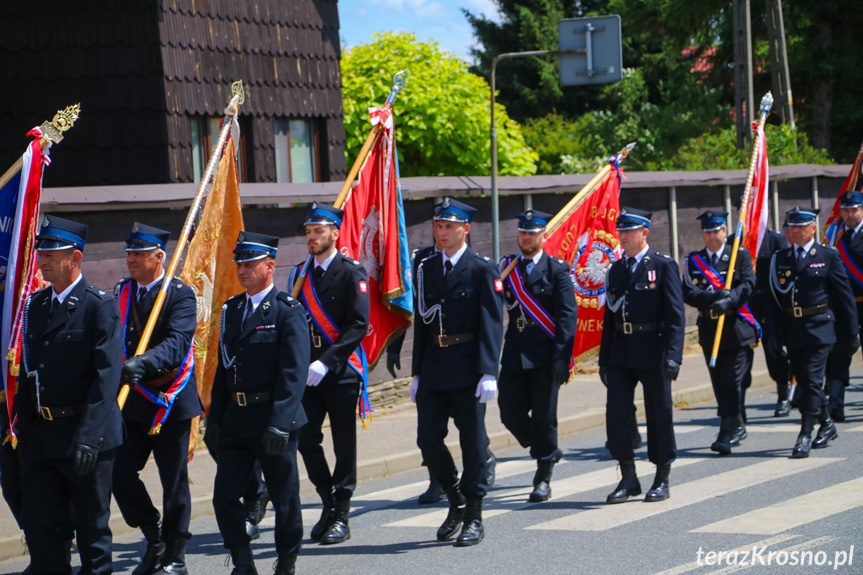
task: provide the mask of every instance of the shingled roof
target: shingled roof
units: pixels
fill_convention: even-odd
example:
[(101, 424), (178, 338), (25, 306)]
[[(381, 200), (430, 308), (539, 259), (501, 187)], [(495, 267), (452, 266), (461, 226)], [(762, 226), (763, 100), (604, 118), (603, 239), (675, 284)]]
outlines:
[(230, 96), (230, 83), (241, 78), (246, 85), (246, 102), (240, 109), (254, 181), (275, 182), (273, 119), (281, 116), (317, 119), (323, 135), (321, 150), (325, 166), (324, 179), (341, 179), (345, 174), (343, 113), (339, 59), (337, 0), (137, 0), (76, 2), (47, 0), (31, 3), (1, 3), (0, 8), (0, 99), (5, 113), (0, 141), (0, 161), (10, 163), (24, 150), (26, 132), (69, 104), (81, 102), (81, 118), (62, 143), (62, 153), (46, 175), (46, 184), (68, 186), (81, 185), (192, 182), (191, 116), (220, 116)]

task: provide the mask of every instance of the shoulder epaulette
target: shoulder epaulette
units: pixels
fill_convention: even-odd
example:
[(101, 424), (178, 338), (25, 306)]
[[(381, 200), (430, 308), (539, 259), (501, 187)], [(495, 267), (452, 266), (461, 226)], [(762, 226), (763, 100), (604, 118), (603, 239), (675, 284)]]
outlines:
[(347, 256), (343, 256), (345, 260), (353, 264), (354, 265), (359, 266), (360, 264), (360, 262), (354, 259)]
[(563, 259), (555, 257), (551, 258), (558, 263), (563, 265), (567, 265), (565, 261)]
[(485, 261), (490, 261), (490, 258), (481, 254), (474, 252), (474, 255), (478, 258)]
[(93, 285), (88, 285), (87, 290), (97, 296), (101, 299), (105, 299), (110, 297), (107, 292)]
[(284, 292), (279, 292), (276, 297), (276, 299), (284, 303), (290, 307), (293, 307), (299, 304), (298, 300), (292, 297), (288, 294)]

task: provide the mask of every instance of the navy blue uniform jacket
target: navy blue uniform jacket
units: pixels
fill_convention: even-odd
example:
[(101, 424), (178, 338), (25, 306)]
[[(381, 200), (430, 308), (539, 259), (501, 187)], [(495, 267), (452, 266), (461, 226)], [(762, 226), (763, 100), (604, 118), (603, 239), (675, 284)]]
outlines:
[[(514, 370), (531, 369), (551, 366), (562, 371), (568, 371), (577, 325), (577, 306), (569, 267), (563, 260), (553, 257), (543, 252), (539, 262), (535, 265), (529, 277), (523, 275), (525, 288), (555, 320), (555, 338), (551, 338), (525, 314), (526, 327), (519, 332), (516, 321), (523, 315), (519, 305), (509, 311), (509, 323), (506, 333), (503, 356), (501, 362), (503, 367)], [(505, 299), (510, 304), (516, 300), (505, 281)]]
[(424, 303), (427, 307), (440, 304), (444, 334), (451, 335), (477, 332), (478, 339), (442, 348), (433, 342), (433, 336), (440, 334), (438, 316), (427, 326), (416, 308), (414, 322), (414, 340), (412, 374), (420, 376), (420, 385), (432, 390), (448, 390), (477, 385), (482, 374), (497, 376), (503, 335), (503, 290), (498, 270), (490, 260), (467, 248), (451, 271), (444, 277), (442, 254), (437, 253), (420, 262), (417, 273), (419, 283), (421, 274)]
[[(177, 279), (170, 282), (164, 302), (150, 339), (148, 349), (144, 354), (154, 366), (157, 373), (141, 382), (151, 392), (166, 391), (174, 381), (176, 372), (186, 358), (193, 340), (197, 323), (196, 314), (196, 300), (193, 290)], [(144, 297), (140, 303), (135, 302), (138, 285), (133, 279), (124, 279), (114, 288), (114, 296), (118, 301), (120, 292), (124, 285), (131, 283), (131, 303), (124, 336), (127, 359), (134, 355), (140, 339), (140, 335), (147, 323), (162, 282), (157, 283)], [(200, 415), (203, 410), (198, 394), (194, 370), (183, 391), (176, 397), (167, 421), (183, 421)], [(124, 419), (151, 424), (159, 407), (146, 399), (137, 389), (132, 389), (123, 410)], [(137, 327), (134, 317), (133, 308), (137, 311), (138, 321)]]
[[(732, 301), (731, 308), (725, 315), (723, 331), (720, 343), (720, 350), (736, 349), (757, 341), (758, 335), (756, 328), (743, 319), (736, 311), (749, 301), (755, 285), (755, 275), (753, 271), (751, 257), (748, 250), (739, 247), (730, 297)], [(709, 256), (706, 248), (699, 251), (688, 254), (684, 264), (683, 291), (685, 303), (699, 309), (700, 313), (697, 322), (699, 333), (699, 342), (703, 349), (712, 351), (718, 319), (713, 319), (707, 315), (709, 306), (714, 302), (715, 292), (711, 285), (692, 261), (692, 253), (698, 254), (709, 265)], [(725, 245), (714, 268), (719, 274), (724, 285), (728, 271), (733, 246)]]
[[(658, 370), (667, 359), (681, 363), (685, 325), (684, 304), (678, 265), (673, 259), (649, 248), (631, 278), (627, 281), (626, 258), (622, 257), (609, 268), (606, 280), (607, 297), (600, 349), (599, 366), (612, 366), (623, 369), (644, 370)], [(617, 322), (629, 322), (635, 324), (663, 324), (661, 329), (627, 335), (617, 328)], [(610, 309), (609, 305), (621, 304), (616, 313)]]
[[(769, 333), (775, 334), (781, 344), (792, 350), (821, 345), (831, 345), (837, 341), (844, 343), (859, 331), (856, 305), (846, 272), (837, 249), (816, 243), (807, 255), (798, 264), (793, 246), (775, 253), (771, 265), (771, 298), (766, 311)], [(830, 304), (823, 312), (795, 318), (784, 311), (795, 307), (810, 308), (823, 304)]]
[[(310, 353), (308, 332), (303, 309), (299, 302), (274, 287), (258, 306), (245, 328), (241, 329), (245, 302), (245, 293), (230, 298), (223, 307), (222, 332), (226, 349), (221, 345), (214, 351), (220, 354), (213, 385), (209, 421), (213, 424), (221, 426), (221, 432), (237, 438), (254, 438), (262, 436), (267, 427), (272, 426), (291, 431), (297, 430), (308, 421), (301, 403), (307, 379)], [(240, 407), (230, 396), (237, 392), (251, 393), (272, 392), (272, 400)], [(225, 368), (225, 355), (230, 359), (236, 357), (233, 367)]]
[[(340, 332), (338, 339), (331, 345), (321, 336), (321, 347), (311, 347), (311, 362), (320, 361), (328, 368), (327, 374), (319, 385), (337, 384), (341, 381), (356, 382), (354, 377), (345, 378), (346, 370), (354, 371), (348, 365), (348, 358), (361, 343), (367, 332), (369, 324), (370, 298), (368, 291), (368, 275), (365, 269), (360, 263), (337, 252), (320, 281), (315, 286), (317, 296), (327, 315), (338, 328)], [(290, 275), (288, 285), (292, 288), (300, 266), (296, 266)], [(366, 286), (364, 293), (361, 288), (361, 283)], [(315, 269), (313, 263), (309, 275)]]
[(32, 453), (43, 458), (64, 458), (70, 456), (73, 444), (80, 443), (105, 451), (118, 447), (123, 442), (122, 419), (117, 399), (122, 363), (122, 329), (117, 305), (110, 294), (90, 284), (83, 276), (56, 312), (51, 314), (52, 286), (34, 293), (27, 304), (26, 343), (29, 369), (37, 372), (42, 407), (63, 408), (87, 403), (83, 413), (48, 421), (37, 413), (36, 377), (26, 375), (23, 364), (15, 406), (18, 417), (17, 428), (22, 445)]

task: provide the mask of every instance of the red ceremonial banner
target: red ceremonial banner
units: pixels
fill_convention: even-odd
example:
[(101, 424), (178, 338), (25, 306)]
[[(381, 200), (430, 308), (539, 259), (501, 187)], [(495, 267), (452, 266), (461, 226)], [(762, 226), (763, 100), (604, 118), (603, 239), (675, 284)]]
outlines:
[(619, 239), (615, 228), (619, 209), (620, 171), (615, 165), (616, 157), (610, 160), (612, 170), (607, 177), (550, 235), (544, 246), (545, 252), (562, 259), (570, 265), (578, 308), (578, 324), (573, 351), (575, 363), (596, 353), (600, 345), (605, 303), (605, 280), (607, 268), (620, 257)]

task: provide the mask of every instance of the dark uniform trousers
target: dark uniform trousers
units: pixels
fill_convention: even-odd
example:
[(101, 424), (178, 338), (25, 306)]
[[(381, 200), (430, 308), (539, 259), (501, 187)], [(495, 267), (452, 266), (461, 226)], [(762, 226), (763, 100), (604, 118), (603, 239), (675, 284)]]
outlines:
[[(642, 382), (647, 423), (648, 459), (657, 466), (670, 465), (676, 457), (676, 445), (673, 427), (671, 384), (662, 379), (662, 366), (667, 359), (681, 363), (685, 322), (683, 297), (678, 266), (671, 258), (649, 249), (632, 275), (627, 271), (625, 257), (612, 264), (607, 276), (608, 299), (604, 317), (599, 365), (606, 368), (607, 394), (606, 419), (609, 451), (615, 460), (624, 461), (633, 459), (632, 435), (635, 430), (630, 429), (636, 382)], [(633, 332), (629, 333), (625, 323), (632, 327)]]
[[(301, 404), (301, 399), (308, 370), (309, 346), (305, 317), (299, 302), (273, 288), (244, 323), (245, 294), (228, 299), (223, 309), (219, 363), (214, 380), (209, 422), (219, 429), (217, 448), (218, 459), (213, 498), (214, 513), (226, 548), (233, 552), (247, 548), (250, 541), (245, 529), (246, 509), (240, 499), (249, 492), (256, 475), (256, 466), (260, 464), (276, 517), (275, 538), (278, 555), (295, 555), (299, 550), (303, 534), (299, 493), (299, 482), (296, 455), (300, 429), (307, 420)], [(278, 455), (268, 455), (261, 441), (270, 426), (289, 432), (289, 440), (285, 451)]]
[[(823, 387), (830, 347), (847, 345), (847, 341), (859, 331), (856, 305), (846, 272), (836, 249), (815, 243), (802, 259), (798, 260), (794, 246), (776, 253), (771, 266), (771, 285), (779, 304), (775, 302), (767, 308), (768, 323), (771, 327), (770, 333), (778, 335), (778, 341), (787, 347), (793, 375), (797, 378), (800, 411), (805, 416), (818, 417), (825, 398)], [(793, 315), (796, 308), (800, 317)]]
[[(555, 320), (554, 338), (534, 323), (517, 302), (506, 283), (505, 299), (512, 307), (509, 312), (509, 323), (505, 338), (500, 377), (498, 402), (502, 421), (523, 447), (530, 447), (530, 456), (538, 460), (551, 461), (557, 459), (557, 409), (559, 386), (553, 383), (552, 369), (568, 372), (577, 324), (577, 307), (569, 267), (564, 261), (542, 252), (531, 273), (527, 274), (527, 262), (523, 259), (518, 263), (524, 290)], [(504, 259), (498, 264), (502, 269), (508, 260)]]
[[(730, 308), (725, 315), (724, 326), (715, 366), (711, 368), (710, 363), (719, 317), (709, 313), (709, 309), (717, 294), (709, 280), (694, 263), (693, 256), (697, 255), (707, 263), (712, 257), (706, 249), (688, 254), (685, 260), (682, 289), (685, 302), (699, 310), (698, 324), (699, 342), (704, 354), (718, 406), (719, 417), (737, 417), (744, 406), (744, 375), (750, 372), (753, 356), (750, 345), (758, 341), (757, 329), (738, 314), (738, 310), (747, 304), (756, 282), (749, 253), (745, 248), (738, 248), (736, 270), (729, 294)], [(716, 262), (712, 267), (719, 275), (724, 286), (729, 269), (733, 246), (725, 245), (717, 255)]]
[[(29, 369), (38, 372), (38, 377), (26, 376), (19, 379), (19, 391), (16, 397), (20, 451), (24, 531), (30, 548), (32, 572), (40, 574), (71, 573), (66, 557), (68, 535), (57, 527), (68, 521), (70, 504), (83, 575), (105, 575), (112, 572), (111, 531), (109, 526), (112, 471), (116, 450), (122, 442), (122, 417), (117, 403), (122, 355), (122, 332), (117, 306), (109, 294), (91, 285), (82, 277), (56, 312), (50, 312), (52, 288), (37, 291), (29, 299), (25, 337)], [(73, 471), (72, 451), (76, 443), (97, 448), (98, 456), (94, 471), (82, 476)], [(66, 417), (44, 418), (37, 408), (41, 401), (42, 408), (58, 410), (72, 406), (85, 411)]]
[[(356, 413), (360, 388), (359, 377), (352, 372), (346, 373), (342, 382), (327, 385), (307, 386), (303, 398), (303, 406), (309, 421), (300, 431), (300, 449), (309, 479), (319, 493), (326, 494), (334, 492), (338, 496), (350, 497), (355, 489), (357, 481), (356, 427), (357, 421)], [(322, 428), (326, 414), (329, 414), (335, 457), (335, 465), (331, 473), (322, 444), (324, 436)]]
[[(313, 262), (305, 281), (313, 281), (316, 295), (323, 310), (339, 331), (338, 337), (331, 345), (309, 318), (309, 326), (312, 342), (310, 362), (319, 361), (329, 369), (319, 385), (305, 387), (302, 403), (309, 421), (300, 432), (299, 449), (311, 481), (320, 495), (329, 498), (333, 492), (342, 499), (350, 499), (357, 483), (356, 426), (361, 377), (348, 365), (348, 359), (361, 343), (368, 329), (370, 302), (367, 286), (368, 274), (360, 263), (337, 252), (322, 276), (315, 271)], [(322, 447), (323, 437), (322, 424), (327, 413), (330, 419), (336, 461), (331, 473)], [(296, 266), (289, 278), (288, 285), (293, 286), (300, 266)]]
[(277, 510), (274, 538), (278, 555), (299, 553), (303, 530), (299, 492), (299, 476), (297, 468), (297, 447), (300, 435), (292, 431), (287, 451), (274, 457), (265, 453), (260, 438), (246, 439), (232, 436), (222, 433), (219, 438), (219, 462), (215, 479), (213, 503), (218, 525), (226, 548), (234, 550), (248, 546), (250, 541), (245, 529), (246, 509), (240, 502), (255, 474), (255, 461), (259, 462), (268, 487), (272, 505)]
[[(503, 334), (503, 289), (497, 268), (489, 259), (475, 253), (468, 246), (444, 278), (443, 256), (439, 252), (423, 260), (418, 266), (417, 281), (424, 299), (418, 302), (414, 320), (415, 332), (412, 373), (420, 377), (416, 396), (417, 414), (417, 444), (432, 475), (446, 490), (457, 483), (458, 473), (450, 453), (444, 442), (450, 416), (457, 426), (462, 453), (463, 473), (458, 487), (467, 498), (477, 499), (484, 497), (488, 489), (487, 474), (487, 449), (489, 444), (484, 420), (486, 409), (476, 396), (477, 386), (483, 374), (497, 377)], [(446, 336), (470, 334), (470, 340), (442, 347), (433, 340), (440, 335), (441, 323)], [(421, 316), (423, 309), (427, 310), (439, 304), (440, 324), (437, 319), (427, 326)]]
[[(123, 411), (126, 437), (115, 458), (113, 493), (124, 519), (129, 526), (138, 527), (162, 521), (162, 537), (164, 541), (190, 537), (191, 499), (188, 474), (188, 449), (192, 418), (203, 411), (198, 395), (196, 379), (193, 372), (185, 387), (176, 398), (169, 415), (158, 434), (149, 435), (157, 407), (142, 396), (136, 389), (132, 389)], [(181, 366), (191, 345), (197, 325), (195, 294), (190, 288), (175, 278), (167, 288), (162, 310), (153, 330), (146, 353), (161, 380), (154, 381), (156, 376), (143, 382), (154, 390), (166, 390), (171, 384), (169, 373)], [(126, 322), (125, 342), (127, 357), (137, 348), (141, 333), (150, 315), (162, 282), (157, 283), (140, 301), (136, 301), (138, 286), (134, 280), (122, 280), (115, 288), (115, 299), (119, 299), (120, 292), (128, 282), (131, 300)], [(139, 475), (152, 453), (157, 466), (163, 495), (161, 517)]]

